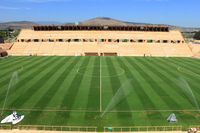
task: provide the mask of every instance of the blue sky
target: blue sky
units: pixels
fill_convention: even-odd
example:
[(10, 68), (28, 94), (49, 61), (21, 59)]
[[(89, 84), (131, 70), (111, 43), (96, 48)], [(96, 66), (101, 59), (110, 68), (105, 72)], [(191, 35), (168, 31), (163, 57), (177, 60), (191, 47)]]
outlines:
[(24, 20), (31, 21), (47, 21), (70, 22), (74, 22), (81, 21), (96, 17), (110, 17), (116, 19), (134, 22), (154, 23), (161, 24), (168, 24), (181, 26), (192, 27), (200, 27), (200, 0), (0, 0), (0, 22), (11, 21), (20, 21)]

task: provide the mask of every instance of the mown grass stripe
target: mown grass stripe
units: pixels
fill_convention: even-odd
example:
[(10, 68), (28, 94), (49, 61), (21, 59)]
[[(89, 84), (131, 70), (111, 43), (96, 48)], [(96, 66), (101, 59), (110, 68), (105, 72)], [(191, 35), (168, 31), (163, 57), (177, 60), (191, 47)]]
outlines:
[[(17, 58), (21, 59), (18, 57), (11, 57), (7, 58), (9, 57), (4, 58), (6, 57), (1, 58), (0, 56), (0, 66), (2, 66), (6, 64), (7, 63), (11, 62)], [(22, 56), (21, 58), (23, 58)]]
[[(141, 120), (136, 119), (135, 113), (131, 112), (134, 110), (141, 109), (143, 105), (142, 104), (139, 100), (139, 98), (136, 94), (135, 89), (134, 91), (134, 86), (131, 85), (132, 80), (127, 77), (125, 73), (127, 71), (120, 67), (120, 63), (118, 59), (116, 57), (112, 57), (114, 67), (115, 67), (117, 74), (116, 72), (116, 77), (118, 77), (121, 82), (121, 85), (119, 89), (117, 90), (121, 89), (123, 91), (119, 93), (123, 95), (121, 103), (122, 105), (125, 99), (126, 101), (128, 106), (123, 106), (120, 110), (116, 110), (121, 113), (122, 116), (120, 122), (122, 124), (124, 124), (128, 126), (132, 126), (136, 124), (138, 120), (139, 121)], [(127, 112), (131, 113), (131, 115), (130, 117), (126, 117), (126, 119), (122, 119), (123, 117), (123, 113), (121, 112)], [(125, 58), (124, 57), (120, 57), (120, 60), (123, 61), (124, 61)], [(144, 115), (143, 118), (145, 119), (149, 119)], [(147, 121), (146, 121), (147, 123), (149, 122)], [(119, 119), (118, 116), (117, 118)]]
[[(67, 75), (70, 70), (69, 68), (74, 66), (79, 60), (81, 58), (73, 58), (76, 60), (73, 60), (71, 64), (67, 67), (64, 65), (61, 66), (63, 67), (56, 70), (55, 71), (53, 77), (52, 75), (53, 80), (56, 80), (53, 82), (49, 85), (47, 85), (51, 87), (48, 87), (44, 86), (44, 87), (40, 89), (43, 89), (45, 91), (41, 93), (39, 91), (38, 93), (42, 96), (37, 101), (33, 108), (40, 108), (41, 110), (46, 108), (51, 101), (51, 100), (57, 92), (60, 87), (64, 81)], [(38, 114), (38, 115), (33, 118), (33, 121), (37, 121), (38, 118), (43, 116)], [(65, 59), (62, 63), (66, 62), (67, 64), (67, 62)], [(50, 78), (45, 82), (49, 83), (47, 82), (51, 79)], [(33, 115), (31, 112), (30, 115)], [(41, 113), (42, 115), (42, 110)], [(72, 59), (71, 57), (70, 59)]]
[[(75, 100), (76, 95), (80, 87), (80, 84), (83, 78), (84, 73), (85, 75), (85, 70), (82, 74), (82, 75), (77, 74), (74, 78), (72, 82), (69, 86), (68, 88), (69, 88), (67, 92), (66, 93), (65, 97), (64, 97), (62, 102), (61, 104), (62, 108), (64, 106), (68, 108), (69, 109), (71, 108)], [(81, 66), (88, 67), (88, 65), (90, 61), (91, 57), (86, 57), (83, 62)]]
[[(54, 62), (56, 58), (51, 58), (43, 57), (45, 58), (40, 58), (36, 61), (32, 63), (30, 63), (27, 65), (26, 66), (19, 74), (19, 81), (17, 85), (16, 86), (17, 90), (16, 88), (12, 94), (15, 94), (18, 90), (25, 89), (26, 89), (26, 86), (29, 82), (31, 83), (32, 81), (37, 75), (38, 74), (43, 71), (41, 71), (41, 69), (45, 69), (49, 64), (53, 63), (53, 60)], [(34, 74), (34, 78), (33, 76)], [(28, 80), (28, 83), (27, 82)]]
[[(129, 91), (131, 92), (133, 91), (129, 90), (127, 89), (132, 89), (134, 88), (129, 88), (130, 87), (129, 82), (131, 82), (131, 80), (127, 78), (125, 74), (124, 74), (126, 70), (123, 70), (123, 69), (119, 67), (119, 60), (118, 62), (117, 58), (113, 57), (111, 57), (112, 63), (114, 64), (112, 64), (115, 70), (114, 73), (117, 75), (115, 76), (118, 80), (119, 78), (120, 84), (120, 85), (118, 89), (118, 90), (121, 89), (122, 89), (122, 93), (126, 94), (128, 90)], [(122, 110), (131, 110), (130, 105), (128, 104), (130, 104), (127, 98), (129, 96), (124, 97), (125, 99), (125, 106), (122, 106), (124, 107), (120, 109)], [(121, 75), (118, 75), (118, 73), (121, 73)], [(125, 58), (121, 58), (122, 60)], [(127, 86), (128, 84), (128, 87)], [(123, 102), (122, 103), (123, 105)]]
[[(143, 109), (147, 110), (156, 109), (156, 107), (152, 100), (147, 93), (141, 84), (140, 85), (141, 81), (140, 83), (139, 80), (137, 79), (142, 77), (138, 77), (139, 75), (135, 72), (140, 73), (141, 72), (141, 68), (137, 65), (136, 61), (127, 60), (125, 57), (125, 59), (130, 63), (132, 68), (134, 68), (135, 71), (134, 75), (132, 72), (127, 66), (125, 62), (120, 58), (119, 59), (118, 58), (119, 62), (119, 63), (123, 69), (124, 68), (126, 71), (126, 73), (125, 73), (127, 77), (128, 78), (134, 81), (132, 82), (131, 83), (133, 87), (134, 85), (134, 89), (140, 100), (143, 106)], [(161, 113), (149, 112), (147, 111), (145, 115), (147, 116), (149, 122), (152, 119), (163, 119), (163, 117)], [(136, 77), (137, 74), (138, 76)]]
[[(197, 64), (193, 64), (195, 63), (188, 62), (184, 60), (176, 59), (171, 60), (177, 63), (182, 65), (183, 66), (188, 68), (189, 70), (194, 71), (196, 71), (194, 72), (200, 75), (199, 69), (200, 69), (199, 65)], [(192, 68), (192, 69), (191, 70), (191, 68)]]
[[(157, 108), (162, 109), (167, 109), (175, 107), (178, 107), (178, 105), (170, 95), (164, 88), (165, 87), (169, 87), (162, 83), (166, 83), (165, 82), (162, 78), (162, 74), (161, 76), (160, 72), (156, 72), (159, 70), (155, 70), (150, 67), (152, 66), (148, 66), (141, 61), (136, 61), (141, 63), (140, 65), (141, 69), (140, 72), (143, 78), (144, 76), (147, 84), (148, 83), (149, 86), (148, 91), (149, 91), (148, 93), (152, 95), (154, 102), (155, 105), (155, 102), (159, 102), (156, 105)], [(131, 63), (131, 60), (130, 59), (126, 59), (129, 60)], [(135, 59), (134, 62), (136, 62)], [(145, 60), (144, 60), (145, 62), (147, 61)]]
[[(150, 94), (151, 95), (150, 99), (151, 97), (153, 104), (154, 102), (155, 107), (160, 109), (164, 109), (168, 108), (168, 106), (165, 102), (160, 96), (160, 93), (157, 92), (153, 89), (158, 88), (159, 88), (161, 87), (157, 85), (158, 81), (160, 81), (160, 79), (154, 75), (152, 75), (151, 71), (148, 67), (147, 69), (143, 68), (143, 64), (140, 62), (136, 60), (133, 60), (135, 62), (137, 62), (139, 67), (141, 68), (136, 76), (139, 80), (141, 84), (142, 88), (144, 88), (144, 89), (146, 93), (146, 94)], [(131, 60), (125, 59), (129, 62), (128, 63), (132, 62), (133, 61)], [(163, 97), (166, 97), (164, 96), (166, 95), (162, 94)], [(131, 64), (127, 66), (131, 66), (133, 67)], [(154, 79), (155, 77), (155, 81)], [(157, 102), (158, 101), (160, 102)]]
[[(184, 90), (182, 90), (183, 88), (182, 89), (181, 88), (179, 88), (180, 89), (181, 93), (177, 95), (180, 95), (180, 94), (185, 96), (185, 98), (191, 104), (192, 108), (197, 109), (195, 104), (194, 104), (194, 101), (191, 101), (191, 99), (192, 97), (190, 96), (190, 94), (186, 94), (186, 93), (184, 93)], [(162, 68), (165, 69), (164, 66), (166, 66), (167, 65), (159, 66), (159, 64), (158, 64), (158, 67), (161, 67), (161, 70)], [(183, 105), (186, 105), (186, 103), (182, 101), (182, 103)], [(174, 79), (174, 82), (177, 83), (177, 79)], [(152, 61), (154, 62), (157, 63), (158, 61), (155, 60)], [(184, 76), (179, 73), (179, 76)], [(194, 92), (195, 95), (197, 95), (197, 93)], [(200, 88), (196, 90), (199, 91)], [(169, 61), (166, 62), (169, 63)], [(191, 88), (193, 88), (192, 85)], [(191, 97), (190, 99), (189, 97)], [(173, 72), (176, 73), (176, 72)], [(187, 89), (187, 88), (184, 88)], [(162, 64), (162, 63), (161, 63)], [(194, 82), (193, 82), (194, 83)], [(192, 84), (193, 85), (193, 84)], [(194, 90), (193, 90), (194, 91)], [(200, 95), (199, 96), (200, 96)], [(189, 96), (189, 97), (188, 97)]]
[[(101, 79), (102, 77), (101, 82), (102, 83), (101, 86), (102, 88), (101, 89), (102, 103), (101, 101), (102, 105), (102, 111), (99, 116), (106, 111), (106, 109), (109, 105), (109, 104), (111, 101), (113, 97), (113, 93), (111, 81), (111, 77), (108, 76), (110, 76), (109, 71), (109, 66), (107, 64), (106, 56), (102, 57), (100, 57), (101, 59)], [(103, 125), (101, 124), (110, 125), (110, 123), (115, 124), (113, 123), (118, 123), (119, 119), (117, 115), (118, 115), (116, 111), (117, 110), (113, 110), (113, 113), (112, 111), (108, 111), (103, 117), (97, 117), (97, 120), (99, 120), (98, 126), (102, 127)], [(100, 96), (100, 89), (99, 91), (98, 90)]]
[[(88, 98), (87, 105), (87, 109), (94, 109), (99, 110), (99, 99), (100, 101), (99, 95), (100, 97), (99, 90), (100, 89), (99, 86), (100, 88), (99, 83), (100, 85), (99, 81), (100, 83), (99, 77), (100, 79), (99, 75), (100, 77), (100, 69), (102, 68), (99, 68), (100, 58), (102, 57), (97, 57), (99, 58), (95, 58), (93, 68), (91, 71), (92, 71), (92, 75), (95, 75), (95, 77), (91, 77), (90, 85), (89, 89)], [(96, 100), (91, 100), (94, 99)]]
[[(45, 86), (45, 81), (48, 81), (45, 79), (47, 79), (51, 76), (52, 76), (56, 68), (57, 70), (61, 64), (62, 66), (62, 62), (63, 58), (53, 58), (55, 59), (51, 61), (44, 65), (40, 70), (36, 69), (35, 70), (37, 71), (30, 71), (32, 72), (31, 75), (37, 74), (36, 75), (33, 79), (31, 76), (30, 76), (24, 79), (25, 83), (26, 82), (30, 80), (31, 80), (32, 85), (27, 87), (28, 86), (25, 86), (23, 82), (20, 82), (19, 87), (21, 86), (21, 89), (26, 89), (20, 94), (22, 95), (18, 95), (18, 96), (10, 105), (10, 107), (15, 108), (21, 108), (26, 103), (28, 99), (30, 99), (33, 94), (37, 92), (39, 88), (41, 88), (44, 84)], [(37, 80), (34, 83), (34, 79)], [(42, 70), (44, 71), (41, 71)], [(26, 87), (28, 88), (25, 88)]]
[[(113, 92), (113, 97), (117, 92), (119, 88), (120, 88), (122, 84), (118, 77), (110, 77), (111, 84), (111, 88)], [(107, 57), (106, 60), (110, 75), (112, 75), (112, 73), (117, 73), (113, 63), (112, 57)], [(123, 98), (123, 102), (121, 102), (114, 107), (116, 110), (120, 110), (124, 108), (127, 108), (125, 109), (130, 110), (130, 108), (128, 104), (126, 97), (124, 100)], [(129, 112), (123, 113), (118, 112), (117, 114), (118, 120), (121, 123), (125, 122), (124, 121), (123, 122), (121, 118), (128, 118), (126, 119), (132, 118), (132, 113)], [(122, 92), (123, 94), (123, 91)]]
[[(21, 59), (17, 58), (14, 60), (10, 62), (5, 63), (4, 65), (0, 65), (0, 69), (2, 70), (12, 67), (21, 62), (28, 61), (29, 59), (29, 58), (25, 58), (27, 57), (23, 58), (19, 58)], [(31, 59), (33, 58), (30, 58), (30, 60)]]
[[(67, 74), (69, 70), (68, 71), (68, 67), (69, 67), (75, 63), (79, 61), (78, 60), (74, 58), (63, 58), (62, 63), (63, 63), (59, 68), (59, 69), (54, 70), (54, 73), (44, 81), (46, 83), (43, 86), (38, 89), (38, 92), (34, 94), (30, 100), (29, 98), (29, 102), (33, 102), (34, 101), (35, 103), (31, 105), (32, 109), (33, 108), (37, 108), (42, 110), (46, 108), (47, 106), (51, 101), (57, 92), (64, 81)], [(24, 105), (26, 106), (30, 106), (30, 105), (26, 104), (28, 105)], [(37, 100), (33, 100), (36, 98), (37, 98)], [(41, 94), (38, 96), (36, 95)]]
[[(80, 61), (75, 65), (71, 65), (71, 68), (67, 68), (69, 69), (69, 72), (67, 76), (59, 89), (59, 90), (55, 97), (56, 97), (58, 98), (53, 98), (52, 101), (55, 100), (57, 101), (55, 102), (50, 104), (49, 106), (53, 108), (64, 110), (69, 110), (71, 109), (67, 109), (65, 106), (61, 106), (62, 102), (63, 102), (63, 98), (65, 97), (67, 92), (69, 88), (69, 86), (73, 81), (76, 76), (77, 74), (78, 76), (77, 70), (81, 68), (81, 64), (82, 64), (84, 60), (85, 62), (84, 58), (80, 58)], [(65, 113), (60, 112), (56, 112), (58, 113), (55, 113), (53, 117), (54, 119), (55, 120), (51, 122), (53, 123), (51, 124), (58, 123), (60, 124), (65, 123), (65, 118), (62, 116), (65, 116)], [(77, 58), (79, 57), (74, 57)], [(72, 110), (74, 110), (73, 108)], [(85, 110), (84, 108), (83, 110)], [(60, 119), (57, 119), (58, 118)]]
[[(103, 77), (101, 81), (102, 81), (102, 86), (101, 84), (102, 90), (102, 110), (104, 111), (105, 109), (108, 105), (110, 101), (113, 96), (113, 92), (111, 88), (111, 84), (109, 83), (111, 83), (110, 79), (111, 81), (110, 77)], [(108, 70), (109, 66), (107, 65), (106, 58), (108, 57), (101, 57), (101, 66), (102, 66), (106, 69), (102, 69), (101, 72), (102, 75), (109, 75), (109, 68)], [(100, 93), (100, 90), (99, 91)]]
[[(137, 59), (140, 60), (144, 65), (144, 67), (148, 68), (154, 73), (150, 74), (152, 75), (152, 77), (153, 78), (149, 77), (150, 79), (156, 78), (156, 79), (160, 78), (162, 80), (163, 84), (159, 87), (154, 88), (154, 90), (159, 90), (157, 89), (162, 88), (166, 90), (165, 94), (168, 94), (168, 96), (165, 100), (165, 102), (168, 102), (168, 105), (172, 105), (167, 109), (173, 109), (171, 110), (175, 109), (180, 108), (178, 109), (182, 109), (187, 105), (183, 105), (179, 102), (185, 100), (185, 98), (180, 96), (178, 92), (177, 94), (177, 91), (173, 91), (175, 90), (171, 88), (175, 88), (179, 87), (175, 85), (174, 82), (173, 82), (169, 79), (170, 78), (166, 76), (169, 71), (171, 70), (161, 69), (158, 67), (157, 67), (158, 65), (153, 66), (153, 64), (149, 61), (147, 60), (149, 59), (144, 60), (140, 58), (141, 59)], [(165, 70), (167, 72), (166, 74), (160, 73), (163, 71), (161, 70)], [(170, 89), (170, 94), (166, 91), (169, 89)], [(158, 85), (158, 82), (157, 84), (155, 80), (154, 83), (154, 84)], [(157, 77), (157, 78), (153, 76), (155, 74)], [(167, 84), (164, 83), (167, 82)], [(184, 102), (187, 103), (187, 101)]]
[[(165, 76), (162, 77), (164, 77), (170, 74), (171, 75), (173, 76), (170, 78), (165, 78), (165, 82), (166, 80), (168, 84), (169, 83), (171, 82), (170, 86), (171, 85), (174, 85), (175, 86), (173, 90), (176, 91), (177, 94), (176, 95), (175, 94), (176, 98), (184, 108), (185, 109), (189, 106), (185, 106), (189, 104), (190, 104), (191, 107), (193, 107), (193, 103), (192, 105), (191, 101), (188, 101), (188, 98), (183, 92), (179, 86), (177, 86), (177, 82), (176, 82), (178, 78), (178, 76), (172, 75), (176, 73), (174, 72), (172, 72), (173, 68), (171, 71), (169, 69), (167, 72), (165, 67), (166, 65), (159, 62), (158, 64), (158, 61), (152, 60), (151, 62), (155, 64), (155, 68), (157, 66), (159, 70), (160, 68), (163, 72)], [(183, 97), (180, 99), (179, 96)], [(164, 70), (166, 71), (163, 71)]]
[(63, 96), (64, 98), (64, 93), (67, 91), (69, 83), (72, 77), (75, 73), (76, 69), (81, 61), (81, 59), (77, 57), (73, 57), (72, 60), (69, 60), (66, 65), (65, 65), (63, 69), (66, 69), (61, 73), (59, 79), (60, 77), (61, 81), (56, 81), (61, 83), (59, 84), (60, 85), (55, 88), (57, 88), (57, 92), (52, 96), (49, 105), (48, 103), (48, 107), (55, 109), (63, 109), (61, 108), (60, 108), (60, 104), (62, 100)]
[(4, 66), (5, 65), (6, 65), (12, 62), (15, 62), (17, 60), (15, 59), (20, 60), (24, 60), (24, 57), (8, 57), (10, 58), (6, 58), (0, 59), (0, 69), (2, 65), (3, 68)]
[[(57, 93), (56, 92), (55, 97), (52, 98), (52, 102), (49, 105), (49, 107), (59, 109), (65, 109), (63, 110), (67, 109), (65, 107), (61, 107), (61, 105), (63, 98), (66, 94), (67, 90), (68, 92), (69, 86), (72, 82), (75, 76), (78, 74), (77, 71), (82, 63), (83, 60), (80, 57), (79, 61), (75, 64), (73, 64), (74, 60), (77, 60), (79, 59), (75, 59), (76, 58), (77, 58), (79, 57), (74, 57), (74, 58), (72, 61), (73, 62), (69, 62), (70, 66), (68, 68), (68, 72), (64, 80), (59, 88), (59, 92), (58, 90)], [(54, 103), (53, 101), (54, 99)]]
[[(120, 57), (120, 60), (116, 59), (115, 58), (116, 62), (115, 66), (116, 66), (122, 69), (124, 72), (120, 77), (119, 75), (120, 79), (121, 81), (122, 79), (124, 83), (132, 82), (133, 75), (135, 75), (134, 71), (133, 70), (130, 66), (131, 66), (125, 59), (125, 57)], [(143, 109), (143, 105), (140, 100), (140, 99), (136, 93), (134, 89), (134, 86), (126, 88), (124, 88), (128, 91), (130, 91), (130, 93), (127, 97), (127, 100), (129, 104), (131, 110), (139, 110)], [(120, 67), (120, 63), (122, 63), (119, 61), (123, 61), (126, 65), (130, 72), (131, 71), (132, 73), (132, 78), (126, 76), (126, 74), (127, 70)], [(128, 90), (128, 89), (132, 89), (133, 90)]]
[[(198, 74), (199, 70), (200, 69), (194, 69), (196, 68), (193, 69), (192, 65), (191, 67), (187, 65), (183, 62), (181, 61), (182, 62), (178, 62), (172, 59), (167, 59), (169, 63), (169, 65), (173, 66), (175, 69), (173, 69), (179, 71), (178, 75), (179, 73), (180, 75), (181, 70), (178, 69), (184, 69), (188, 70), (188, 72), (184, 72), (184, 74), (188, 75), (188, 73), (191, 77), (195, 76), (194, 77), (197, 75), (199, 75), (200, 76), (199, 72)], [(194, 74), (189, 74), (189, 73), (193, 73)]]
[[(100, 90), (99, 86), (100, 82), (99, 78), (101, 77), (99, 77), (100, 75), (100, 67), (99, 69), (100, 59), (102, 57), (97, 57), (96, 59), (95, 57), (93, 68), (91, 71), (92, 71), (92, 74), (90, 75), (95, 75), (95, 77), (91, 77), (90, 85), (89, 90), (87, 102), (87, 104), (86, 108), (89, 110), (99, 110), (99, 101), (100, 99), (99, 88)], [(85, 121), (91, 122), (94, 121), (95, 116), (96, 116), (100, 113), (94, 113), (86, 112), (85, 115)], [(99, 75), (97, 75), (95, 74), (98, 73)]]
[(30, 61), (25, 61), (15, 65), (10, 68), (6, 68), (6, 70), (2, 70), (4, 71), (0, 74), (0, 77), (4, 77), (0, 79), (0, 83), (3, 82), (4, 82), (11, 76), (13, 72), (21, 70), (21, 71), (25, 68), (23, 67), (27, 67), (33, 65), (33, 63), (31, 63), (37, 61), (38, 63), (39, 59), (35, 58), (33, 58), (32, 61), (28, 62)]
[[(194, 85), (198, 88), (199, 87), (198, 82), (199, 84), (199, 79), (196, 75), (195, 77), (195, 74), (190, 74), (187, 72), (183, 71), (183, 72), (178, 69), (179, 67), (179, 65), (174, 62), (170, 62), (168, 59), (168, 65), (172, 66), (173, 67), (175, 71), (174, 70), (172, 74), (175, 74), (177, 79), (178, 78), (181, 76), (185, 78), (186, 79), (188, 80), (186, 81), (191, 81), (193, 84)], [(163, 60), (162, 59), (158, 59), (162, 62)], [(187, 69), (187, 70), (189, 69), (185, 68), (183, 69)], [(197, 91), (198, 93), (200, 92), (198, 91)]]
[[(22, 68), (23, 66), (24, 68), (26, 64), (26, 66), (30, 64), (31, 66), (33, 63), (32, 61), (31, 64), (28, 60), (28, 62), (24, 61), (25, 62), (22, 62), (18, 64), (14, 65), (10, 68), (6, 68), (6, 69), (1, 71), (1, 77), (4, 77), (3, 79), (7, 78), (5, 77), (7, 76), (13, 75), (12, 74), (12, 72), (16, 71)], [(31, 59), (34, 61), (35, 60), (36, 61), (40, 61), (36, 58)], [(1, 79), (0, 81), (2, 81), (2, 78)]]
[[(46, 60), (45, 58), (42, 60), (38, 60), (38, 61), (31, 64), (32, 63), (30, 63), (29, 67), (25, 68), (26, 69), (19, 73), (20, 77), (18, 78), (20, 79), (18, 84), (16, 85), (14, 91), (13, 89), (11, 94), (8, 95), (15, 95), (16, 91), (21, 88), (21, 81), (23, 85), (26, 83), (28, 82), (25, 82), (29, 80), (27, 79), (33, 79), (32, 78), (32, 74), (35, 74), (33, 73), (29, 75), (29, 78), (24, 76), (30, 73), (28, 72), (30, 71), (26, 71), (27, 68), (28, 70), (32, 68), (31, 67), (35, 66), (33, 67), (36, 67), (37, 66)], [(5, 88), (5, 89), (1, 89), (3, 90), (0, 92), (1, 95), (4, 95), (6, 92), (7, 85), (8, 87), (9, 83), (11, 77), (8, 77), (10, 78), (6, 80), (0, 83), (1, 87), (4, 88)], [(37, 69), (37, 71), (42, 71), (39, 69)], [(0, 102), (1, 100), (2, 96), (1, 98), (0, 96)], [(36, 75), (38, 72), (35, 73)]]
[[(87, 108), (88, 101), (89, 97), (88, 96), (90, 90), (91, 82), (94, 77), (91, 77), (97, 74), (93, 73), (93, 69), (95, 69), (97, 67), (94, 61), (99, 59), (95, 57), (91, 57), (91, 58), (88, 65), (90, 67), (86, 67), (80, 71), (81, 72), (76, 74), (81, 74), (82, 72), (82, 71), (86, 71), (80, 84), (81, 84), (78, 93), (77, 93), (75, 101), (72, 107), (73, 109), (78, 110), (83, 110), (85, 109), (89, 111), (87, 113), (87, 111), (79, 112), (79, 113), (75, 111), (71, 111), (69, 117), (75, 119), (70, 119), (69, 118), (68, 123), (76, 123), (77, 119), (82, 124), (86, 123), (91, 124), (95, 122), (95, 119), (93, 119), (97, 116), (98, 112), (98, 108), (99, 108), (98, 104), (97, 104), (91, 108)], [(99, 83), (92, 87), (94, 87), (93, 89), (97, 89), (97, 91), (92, 95), (95, 95), (95, 93), (98, 93), (98, 89)], [(85, 120), (85, 115), (89, 112), (90, 112), (91, 116), (86, 119)], [(90, 99), (90, 100), (94, 102), (99, 99)], [(98, 87), (96, 88), (95, 88), (96, 85)]]
[[(66, 91), (65, 96), (64, 96), (62, 101), (61, 102), (60, 107), (63, 107), (68, 109), (72, 109), (72, 107), (74, 103), (79, 90), (81, 86), (80, 85), (81, 82), (83, 78), (83, 76), (85, 72), (85, 71), (81, 74), (83, 75), (78, 74), (75, 76), (71, 83), (68, 87), (69, 89)], [(69, 122), (68, 121), (69, 118), (70, 120), (70, 112), (64, 113), (64, 114), (60, 112), (57, 112), (55, 118), (62, 118), (62, 120), (64, 116), (65, 120), (66, 118), (65, 123)], [(84, 67), (88, 67), (89, 62), (91, 58), (92, 57), (84, 57), (83, 60), (83, 62), (81, 66)]]
[[(127, 77), (131, 79), (131, 74), (132, 74), (133, 84), (134, 82), (133, 86), (135, 86), (136, 93), (137, 93), (139, 97), (140, 95), (140, 99), (143, 104), (144, 109), (145, 109), (149, 110), (148, 109), (152, 110), (150, 109), (155, 109), (156, 107), (153, 102), (151, 98), (150, 98), (148, 93), (147, 95), (146, 89), (148, 88), (144, 88), (142, 84), (141, 86), (139, 79), (143, 81), (144, 82), (148, 82), (145, 80), (147, 79), (143, 77), (144, 72), (141, 67), (141, 66), (138, 65), (139, 62), (135, 60), (134, 61), (129, 59), (126, 60), (131, 64), (132, 69), (133, 67), (135, 71), (135, 75), (134, 73), (133, 75), (130, 69), (127, 67), (123, 61), (120, 61), (120, 64), (122, 64), (122, 67), (126, 69), (127, 73), (126, 72)], [(137, 71), (137, 75), (136, 73)], [(145, 96), (145, 100), (144, 98)], [(141, 77), (138, 77), (139, 76)]]
[(178, 58), (180, 59), (191, 63), (198, 66), (200, 65), (200, 60), (199, 59), (191, 58)]
[[(177, 71), (173, 71), (175, 72), (172, 74), (176, 74), (177, 76), (176, 75), (176, 80), (181, 77), (183, 77), (192, 83), (191, 86), (193, 90), (194, 91), (196, 92), (194, 93), (200, 95), (199, 88), (198, 90), (199, 86), (199, 83), (198, 85), (199, 81), (199, 77), (198, 79), (196, 76), (189, 74), (185, 72), (181, 73), (182, 72), (178, 72), (178, 70), (177, 69), (177, 64), (173, 63), (172, 63), (168, 61), (168, 64), (174, 68), (174, 70), (176, 70), (177, 70)], [(173, 80), (175, 83), (177, 82)], [(160, 61), (162, 62), (161, 58)]]
[[(198, 71), (199, 73), (199, 69), (197, 68), (192, 67), (194, 66), (188, 66), (187, 63), (186, 63), (182, 61), (177, 61), (179, 60), (175, 61), (175, 59), (170, 59), (172, 58), (168, 59), (167, 59), (171, 65), (172, 64), (175, 68), (176, 66), (177, 71), (179, 68), (184, 68), (190, 71), (195, 73), (199, 74)], [(194, 72), (194, 71), (195, 71), (196, 72)]]

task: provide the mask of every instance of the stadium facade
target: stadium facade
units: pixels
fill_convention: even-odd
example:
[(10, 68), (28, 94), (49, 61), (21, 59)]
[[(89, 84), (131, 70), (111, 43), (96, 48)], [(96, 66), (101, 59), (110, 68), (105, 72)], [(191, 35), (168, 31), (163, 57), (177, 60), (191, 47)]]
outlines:
[(166, 26), (145, 25), (123, 26), (95, 26), (73, 25), (68, 25), (64, 26), (34, 26), (33, 29), (23, 29), (20, 33), (16, 41), (9, 52), (10, 55), (32, 55), (61, 56), (157, 56), (164, 57), (168, 56), (173, 57), (189, 57), (193, 56), (191, 49), (185, 41), (180, 31), (176, 30), (171, 30)]

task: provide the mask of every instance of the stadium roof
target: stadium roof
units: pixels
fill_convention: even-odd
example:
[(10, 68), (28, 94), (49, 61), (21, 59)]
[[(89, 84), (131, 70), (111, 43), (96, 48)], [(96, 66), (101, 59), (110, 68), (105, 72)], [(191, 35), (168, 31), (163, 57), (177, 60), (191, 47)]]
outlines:
[(33, 27), (35, 31), (46, 31), (63, 30), (68, 30), (72, 31), (83, 30), (91, 30), (91, 31), (95, 30), (102, 31), (100, 30), (107, 31), (152, 31), (167, 32), (169, 31), (169, 27), (168, 26), (152, 25), (142, 25), (126, 26), (105, 26), (107, 25), (103, 26), (94, 26), (78, 25), (69, 25), (57, 26), (53, 25), (53, 26), (48, 25), (46, 26), (35, 26)]

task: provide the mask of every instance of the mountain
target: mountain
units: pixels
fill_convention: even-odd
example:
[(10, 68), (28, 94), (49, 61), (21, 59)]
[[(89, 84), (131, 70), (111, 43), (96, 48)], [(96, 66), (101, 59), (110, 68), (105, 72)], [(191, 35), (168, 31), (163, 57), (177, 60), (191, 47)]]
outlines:
[(91, 19), (81, 22), (80, 21), (80, 25), (89, 25), (102, 26), (106, 25), (107, 26), (115, 26), (119, 25), (123, 26), (127, 26), (128, 24), (122, 21), (109, 18), (105, 17), (98, 17), (96, 18)]
[(173, 26), (168, 26), (172, 29), (176, 29), (181, 31), (182, 32), (196, 32), (200, 31), (200, 28), (191, 27), (187, 27)]
[[(195, 28), (185, 27), (175, 26), (164, 24), (153, 24), (147, 23), (131, 22), (123, 21), (110, 18), (106, 17), (96, 17), (98, 18), (94, 18), (84, 21), (78, 23), (80, 25), (103, 26), (123, 26), (140, 25), (160, 25), (169, 26), (171, 30), (172, 29), (177, 29), (181, 31), (182, 32), (195, 32), (200, 30), (200, 28)], [(40, 21), (36, 22), (24, 21), (18, 21), (14, 22), (14, 21), (12, 22), (0, 23), (0, 30), (5, 29), (11, 28), (14, 29), (31, 28), (35, 25), (73, 25), (77, 23), (63, 23), (62, 23), (54, 21)]]
[(62, 25), (63, 23), (56, 21), (36, 21), (38, 22), (34, 22), (40, 25)]
[(102, 26), (100, 25), (113, 26), (125, 26), (140, 25), (152, 25), (159, 26), (157, 25), (163, 26), (167, 26), (171, 28), (169, 29), (173, 29), (180, 30), (182, 32), (193, 32), (200, 31), (200, 28), (186, 27), (176, 26), (165, 24), (153, 24), (147, 23), (131, 22), (123, 21), (110, 18), (104, 17), (98, 17), (96, 18), (91, 19), (81, 22), (80, 21), (80, 25), (91, 25), (100, 26), (98, 25)]
[(35, 25), (39, 25), (38, 24), (33, 22), (27, 21), (14, 21), (10, 22), (6, 22), (0, 23), (0, 30), (4, 30), (9, 28), (14, 29), (19, 29), (26, 28), (24, 29), (30, 28)]
[(107, 26), (125, 26), (140, 25), (164, 25), (162, 24), (158, 24), (142, 23), (134, 22), (130, 22), (119, 20), (114, 19), (106, 17), (99, 17), (91, 19), (81, 22), (80, 21), (80, 25), (91, 25), (100, 26), (98, 25), (102, 26), (106, 25)]

